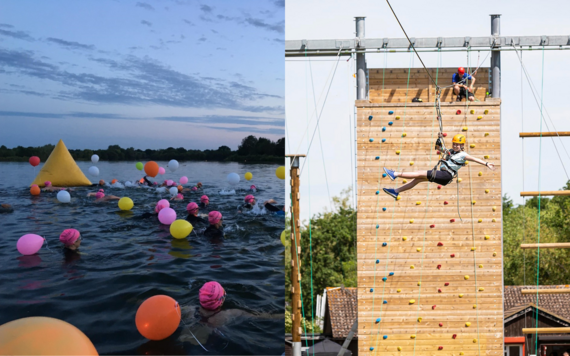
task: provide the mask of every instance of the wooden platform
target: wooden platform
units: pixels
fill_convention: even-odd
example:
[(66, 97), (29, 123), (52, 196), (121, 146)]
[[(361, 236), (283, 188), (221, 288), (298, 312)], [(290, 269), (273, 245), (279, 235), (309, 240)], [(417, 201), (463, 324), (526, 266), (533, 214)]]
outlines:
[[(460, 133), (467, 135), (466, 150), (469, 154), (496, 164), (495, 172), (473, 162), (459, 171), (460, 183), (454, 182), (440, 189), (436, 183), (422, 183), (414, 189), (401, 194), (401, 200), (396, 201), (381, 190), (386, 187), (392, 188), (403, 184), (401, 178), (394, 181), (382, 176), (382, 167), (408, 171), (432, 169), (438, 159), (434, 146), (438, 131), (434, 103), (382, 103), (357, 101), (358, 217), (358, 252), (359, 354), (364, 355), (460, 355), (480, 355), (503, 355), (502, 254), (500, 124), (500, 100), (473, 103), (442, 104), (444, 130), (447, 134), (446, 145), (450, 148), (453, 135)], [(401, 80), (405, 70), (393, 69), (389, 74)], [(458, 214), (458, 197), (462, 223)], [(470, 184), (474, 193), (470, 197)], [(418, 76), (423, 75), (414, 69)]]

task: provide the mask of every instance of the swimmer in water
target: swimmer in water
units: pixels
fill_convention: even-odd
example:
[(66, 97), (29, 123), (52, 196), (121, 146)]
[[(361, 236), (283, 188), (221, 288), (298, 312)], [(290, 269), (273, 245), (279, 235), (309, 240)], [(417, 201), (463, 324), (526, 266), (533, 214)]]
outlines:
[(156, 203), (158, 204), (155, 207), (154, 212), (144, 212), (140, 218), (144, 218), (142, 219), (148, 218), (157, 217), (159, 212), (163, 209), (169, 207), (169, 203), (165, 201), (162, 200)]
[(213, 211), (209, 213), (208, 218), (210, 225), (204, 232), (204, 236), (208, 237), (217, 238), (224, 237), (223, 226), (222, 227), (223, 219), (222, 214), (217, 211)]
[(139, 184), (142, 185), (153, 186), (153, 183), (152, 182), (148, 180), (147, 176), (145, 176), (139, 180)]
[(184, 197), (182, 194), (178, 193), (175, 197), (174, 195), (170, 200), (181, 201), (185, 198)]
[(78, 249), (81, 243), (81, 236), (78, 230), (74, 229), (65, 229), (61, 234), (59, 239), (63, 243), (65, 248), (74, 251)]
[(202, 189), (202, 183), (200, 182), (198, 182), (196, 186), (197, 189)]
[(275, 200), (271, 199), (264, 202), (263, 205), (267, 211), (274, 212), (284, 211), (284, 206), (283, 208), (279, 208), (272, 204), (277, 204), (277, 202)]
[(250, 191), (255, 192), (257, 191), (257, 187), (255, 185), (251, 185), (250, 187)]
[(14, 210), (10, 204), (1, 204), (0, 207), (0, 213), (12, 213)]
[(100, 186), (104, 186), (105, 184), (105, 182), (102, 178), (99, 182), (91, 185), (93, 187)]
[(201, 195), (199, 206), (200, 208), (205, 209), (209, 204), (209, 199), (207, 195), (203, 195), (202, 197)]
[(47, 191), (51, 192), (63, 190), (68, 190), (68, 188), (58, 187), (53, 186), (51, 182), (49, 181), (45, 181), (47, 182), (44, 182), (45, 187), (41, 190), (43, 191)]
[(244, 199), (245, 203), (238, 208), (238, 213), (242, 213), (242, 211), (247, 210), (252, 210), (256, 203), (256, 200), (254, 196), (252, 195), (247, 195)]
[(120, 198), (116, 196), (112, 195), (110, 195), (106, 196), (103, 189), (101, 189), (96, 193), (89, 193), (88, 192), (87, 197), (95, 196), (96, 200), (95, 199), (95, 203), (103, 202), (113, 200), (120, 200)]
[(199, 210), (198, 204), (192, 202), (187, 205), (186, 209), (188, 213), (186, 220), (190, 222), (193, 226), (196, 226), (196, 224), (207, 224), (208, 222), (204, 219), (198, 216)]

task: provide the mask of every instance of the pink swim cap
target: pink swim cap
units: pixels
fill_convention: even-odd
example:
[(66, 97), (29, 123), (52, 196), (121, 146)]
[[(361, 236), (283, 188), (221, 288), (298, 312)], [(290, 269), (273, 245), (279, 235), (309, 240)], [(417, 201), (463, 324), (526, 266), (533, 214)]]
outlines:
[(50, 186), (52, 184), (51, 181), (45, 181), (44, 184), (46, 187)]
[(96, 197), (95, 195), (96, 199), (101, 199), (106, 196), (105, 195), (103, 192), (99, 191), (96, 195)]
[(203, 285), (199, 292), (199, 298), (201, 306), (205, 309), (210, 310), (215, 310), (222, 306), (223, 302), (225, 301), (226, 293), (222, 286), (218, 282), (210, 281)]
[(200, 198), (201, 203), (202, 202), (209, 202), (209, 200), (208, 196), (204, 195)]
[(251, 185), (250, 188), (251, 189), (256, 189), (256, 186), (255, 185)]
[(158, 185), (157, 182), (153, 182), (153, 185)]
[(199, 208), (197, 204), (194, 202), (192, 202), (188, 204), (186, 208), (188, 212), (190, 212), (198, 209)]
[(183, 199), (184, 198), (182, 194), (178, 193), (180, 194), (177, 194), (176, 198), (179, 199)]
[(195, 186), (190, 189), (193, 191), (197, 191), (198, 188)]
[(158, 213), (163, 209), (169, 207), (169, 204), (165, 204), (164, 202), (160, 201), (159, 201), (155, 207), (155, 212)]
[(61, 234), (59, 240), (67, 246), (69, 246), (75, 243), (80, 236), (80, 234), (78, 230), (74, 229), (65, 229)]
[(244, 200), (245, 200), (246, 203), (250, 203), (251, 202), (255, 199), (253, 195), (247, 195)]
[(103, 189), (99, 189), (98, 192), (102, 192), (103, 194), (104, 190)]
[(213, 225), (217, 224), (222, 218), (222, 214), (220, 212), (216, 211), (213, 211), (209, 213), (208, 218), (210, 224)]

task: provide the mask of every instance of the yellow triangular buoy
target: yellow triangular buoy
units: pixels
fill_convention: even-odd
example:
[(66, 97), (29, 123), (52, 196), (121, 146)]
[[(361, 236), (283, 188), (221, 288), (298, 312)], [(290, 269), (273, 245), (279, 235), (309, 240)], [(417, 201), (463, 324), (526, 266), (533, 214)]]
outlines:
[(88, 186), (92, 184), (77, 165), (64, 143), (60, 140), (50, 155), (31, 185), (36, 184), (41, 187), (43, 187), (45, 181), (51, 181), (52, 185), (58, 187), (81, 186)]

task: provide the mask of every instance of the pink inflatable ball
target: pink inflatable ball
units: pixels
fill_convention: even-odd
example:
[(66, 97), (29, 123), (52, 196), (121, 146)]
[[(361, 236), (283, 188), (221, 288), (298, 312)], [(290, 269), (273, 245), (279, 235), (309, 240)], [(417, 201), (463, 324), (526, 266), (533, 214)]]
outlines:
[(171, 186), (175, 184), (173, 180), (167, 180), (166, 184), (168, 185), (166, 186)]
[(172, 208), (164, 208), (158, 213), (158, 218), (161, 223), (165, 225), (171, 225), (176, 219), (177, 218), (176, 213)]
[(170, 204), (168, 200), (166, 199), (162, 199), (158, 201), (157, 204), (157, 205), (160, 204), (167, 206), (165, 207), (170, 207)]
[(195, 186), (190, 189), (193, 191), (197, 191), (198, 188)]
[(34, 234), (28, 234), (21, 236), (17, 243), (17, 248), (19, 252), (23, 255), (32, 255), (38, 252), (42, 246), (44, 242), (44, 238), (38, 235)]
[(159, 172), (158, 172), (160, 175), (164, 175), (165, 173), (165, 169), (163, 167), (159, 167)]
[(182, 184), (187, 184), (188, 182), (188, 178), (186, 176), (182, 176), (179, 181), (181, 185)]

